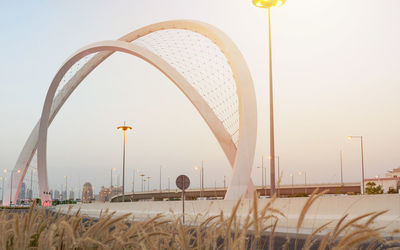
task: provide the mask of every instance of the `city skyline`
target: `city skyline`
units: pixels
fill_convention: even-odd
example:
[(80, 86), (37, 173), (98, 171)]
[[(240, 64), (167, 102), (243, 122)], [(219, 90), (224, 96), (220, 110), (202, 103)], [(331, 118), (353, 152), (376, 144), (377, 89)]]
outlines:
[[(368, 5), (365, 0), (351, 3), (332, 16), (337, 7), (330, 3), (309, 2), (305, 7), (295, 2), (273, 11), (273, 47), (276, 108), (276, 154), (280, 156), (284, 183), (289, 183), (289, 174), (305, 170), (311, 183), (340, 181), (339, 151), (343, 148), (344, 181), (360, 181), (360, 157), (359, 144), (347, 142), (347, 135), (363, 135), (365, 139), (366, 177), (375, 176), (400, 165), (398, 140), (400, 136), (397, 130), (400, 124), (398, 116), (400, 101), (397, 97), (400, 89), (396, 60), (400, 54), (397, 44), (400, 39), (396, 26), (400, 19), (394, 11), (400, 4), (394, 0), (378, 6)], [(133, 127), (132, 133), (127, 134), (127, 154), (126, 189), (131, 190), (131, 177), (135, 168), (152, 177), (151, 186), (158, 187), (159, 166), (164, 164), (163, 187), (167, 182), (167, 176), (189, 175), (196, 187), (199, 173), (194, 170), (195, 165), (205, 162), (205, 186), (213, 186), (216, 179), (222, 187), (223, 177), (232, 175), (229, 164), (205, 123), (190, 104), (168, 80), (149, 65), (122, 54), (115, 54), (86, 79), (61, 111), (49, 130), (49, 170), (50, 190), (64, 182), (63, 176), (69, 176), (72, 187), (90, 181), (97, 190), (109, 184), (110, 168), (116, 168), (116, 174), (121, 172), (121, 135), (114, 129), (125, 120)], [(232, 10), (239, 10), (243, 23), (235, 19), (234, 13), (228, 13), (224, 20), (215, 17), (215, 13), (207, 14), (210, 8), (223, 12), (223, 3), (208, 2), (187, 4), (177, 1), (167, 8), (180, 5), (181, 10), (172, 11), (168, 14), (158, 13), (157, 19), (150, 15), (151, 5), (146, 3), (132, 4), (132, 10), (143, 13), (140, 20), (116, 4), (105, 3), (90, 13), (84, 12), (90, 5), (85, 3), (82, 11), (74, 11), (71, 4), (50, 5), (28, 4), (20, 8), (2, 3), (1, 28), (10, 32), (0, 44), (7, 49), (0, 66), (4, 71), (0, 77), (0, 112), (5, 121), (0, 126), (2, 141), (0, 147), (1, 169), (12, 169), (27, 136), (39, 117), (49, 82), (62, 62), (77, 49), (96, 40), (114, 39), (129, 31), (157, 21), (189, 18), (205, 21), (225, 31), (239, 47), (248, 63), (255, 83), (259, 114), (257, 148), (253, 170), (253, 182), (261, 185), (260, 173), (261, 155), (268, 157), (267, 66), (266, 12), (252, 7), (250, 0), (231, 3)], [(111, 5), (120, 14), (118, 19), (100, 18)], [(66, 13), (77, 15), (77, 20), (94, 19), (86, 24), (68, 21), (67, 15), (58, 16), (64, 9)], [(35, 37), (33, 30), (49, 20), (58, 20), (60, 27), (46, 24)], [(15, 15), (28, 14), (35, 18), (11, 23)], [(137, 175), (135, 188), (140, 189), (140, 179)], [(258, 39), (246, 39), (240, 34), (254, 36)], [(23, 43), (33, 46), (18, 47), (22, 37)], [(64, 30), (76, 31), (76, 37)], [(370, 14), (377, 15), (369, 20)], [(43, 13), (41, 7), (48, 10)], [(302, 182), (302, 177), (295, 181)]]

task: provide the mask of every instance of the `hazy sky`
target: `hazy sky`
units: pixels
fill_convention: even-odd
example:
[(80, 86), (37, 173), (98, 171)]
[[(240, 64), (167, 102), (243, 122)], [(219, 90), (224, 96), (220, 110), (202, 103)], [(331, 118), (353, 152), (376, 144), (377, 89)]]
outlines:
[[(349, 135), (363, 135), (365, 142), (365, 163), (366, 177), (383, 176), (385, 171), (400, 166), (400, 14), (400, 0), (375, 1), (371, 0), (338, 1), (326, 0), (312, 0), (308, 1), (288, 0), (283, 7), (272, 10), (273, 61), (275, 106), (276, 152), (280, 157), (283, 183), (290, 184), (290, 172), (306, 171), (308, 183), (338, 182), (340, 178), (339, 151), (343, 149), (344, 181), (359, 181), (361, 177), (360, 143), (345, 139)], [(204, 0), (102, 1), (0, 1), (1, 60), (0, 65), (0, 169), (12, 169), (27, 137), (39, 118), (47, 89), (58, 68), (75, 51), (92, 42), (115, 39), (138, 28), (156, 22), (174, 19), (195, 19), (214, 25), (228, 34), (241, 50), (249, 66), (255, 85), (259, 115), (257, 148), (252, 177), (257, 185), (261, 183), (260, 172), (261, 156), (269, 154), (269, 135), (267, 73), (267, 12), (254, 7), (250, 0)], [(48, 142), (48, 173), (51, 188), (61, 188), (65, 175), (69, 176), (69, 187), (89, 180), (96, 188), (110, 184), (110, 168), (117, 167), (116, 175), (121, 174), (122, 134), (115, 128), (126, 120), (135, 130), (127, 135), (127, 183), (131, 183), (133, 168), (151, 177), (151, 188), (158, 188), (159, 166), (163, 165), (163, 187), (167, 186), (167, 176), (171, 176), (171, 186), (178, 174), (187, 174), (192, 180), (192, 187), (198, 187), (199, 173), (192, 168), (204, 160), (206, 186), (223, 186), (223, 176), (231, 177), (231, 168), (212, 133), (188, 100), (168, 79), (150, 65), (130, 55), (114, 54), (84, 80), (61, 110), (49, 129)], [(295, 183), (302, 183), (304, 179), (296, 174)], [(139, 177), (135, 189), (140, 189)]]

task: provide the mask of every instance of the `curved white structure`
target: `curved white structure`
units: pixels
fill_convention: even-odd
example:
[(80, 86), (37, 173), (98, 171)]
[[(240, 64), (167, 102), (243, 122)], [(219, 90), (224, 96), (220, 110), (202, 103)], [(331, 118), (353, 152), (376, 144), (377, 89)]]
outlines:
[[(158, 23), (144, 27), (128, 34), (116, 41), (105, 41), (92, 44), (81, 49), (72, 55), (61, 67), (55, 76), (48, 90), (40, 120), (31, 133), (17, 161), (14, 171), (21, 170), (21, 174), (13, 176), (13, 190), (17, 191), (12, 197), (15, 204), (23, 180), (31, 161), (37, 150), (39, 188), (42, 205), (46, 206), (51, 204), (48, 185), (46, 155), (47, 133), (48, 127), (62, 106), (71, 94), (88, 74), (115, 51), (131, 54), (144, 60), (156, 67), (174, 83), (188, 98), (197, 109), (208, 125), (218, 141), (233, 169), (233, 173), (225, 199), (237, 199), (243, 196), (249, 197), (254, 189), (250, 176), (255, 150), (257, 126), (257, 117), (255, 93), (251, 76), (246, 63), (241, 53), (231, 40), (224, 33), (212, 26), (198, 21), (179, 20)], [(5, 191), (3, 205), (8, 205), (9, 197)], [(56, 96), (58, 87), (62, 81), (66, 82)], [(71, 72), (79, 63), (81, 67), (72, 75)], [(92, 57), (82, 66), (82, 62), (87, 57)]]

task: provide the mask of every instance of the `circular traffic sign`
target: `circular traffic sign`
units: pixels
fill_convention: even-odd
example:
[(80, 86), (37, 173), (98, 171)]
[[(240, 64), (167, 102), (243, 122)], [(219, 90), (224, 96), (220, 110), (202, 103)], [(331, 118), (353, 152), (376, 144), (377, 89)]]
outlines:
[(184, 190), (185, 190), (190, 186), (190, 182), (189, 178), (185, 175), (181, 175), (177, 177), (176, 181), (176, 185), (179, 189)]

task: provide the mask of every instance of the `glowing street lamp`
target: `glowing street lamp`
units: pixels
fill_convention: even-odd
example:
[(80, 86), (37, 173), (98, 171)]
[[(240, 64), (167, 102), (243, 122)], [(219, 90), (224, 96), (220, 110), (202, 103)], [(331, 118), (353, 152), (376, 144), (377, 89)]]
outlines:
[[(270, 120), (270, 155), (275, 157), (274, 138), (274, 124), (273, 101), (273, 92), (272, 69), (272, 56), (271, 33), (271, 22), (270, 7), (279, 7), (284, 4), (286, 0), (252, 0), (253, 4), (257, 7), (262, 8), (268, 8), (268, 16), (269, 38), (269, 98)], [(275, 160), (271, 156), (270, 163), (270, 167), (271, 197), (275, 194)]]
[(125, 202), (125, 194), (124, 190), (125, 186), (125, 137), (126, 131), (132, 130), (132, 127), (128, 126), (125, 125), (125, 121), (124, 123), (124, 126), (121, 126), (117, 127), (117, 129), (123, 131), (123, 175), (122, 192), (122, 202)]
[(363, 147), (363, 136), (350, 136), (346, 137), (350, 140), (352, 140), (354, 138), (358, 138), (360, 139), (361, 149), (361, 160), (362, 166), (361, 164), (362, 170), (362, 188), (361, 193), (364, 194), (365, 192), (365, 185), (364, 181), (365, 183), (364, 170), (364, 164)]
[(287, 0), (252, 0), (253, 4), (257, 7), (263, 8), (278, 7), (282, 6), (286, 1)]

